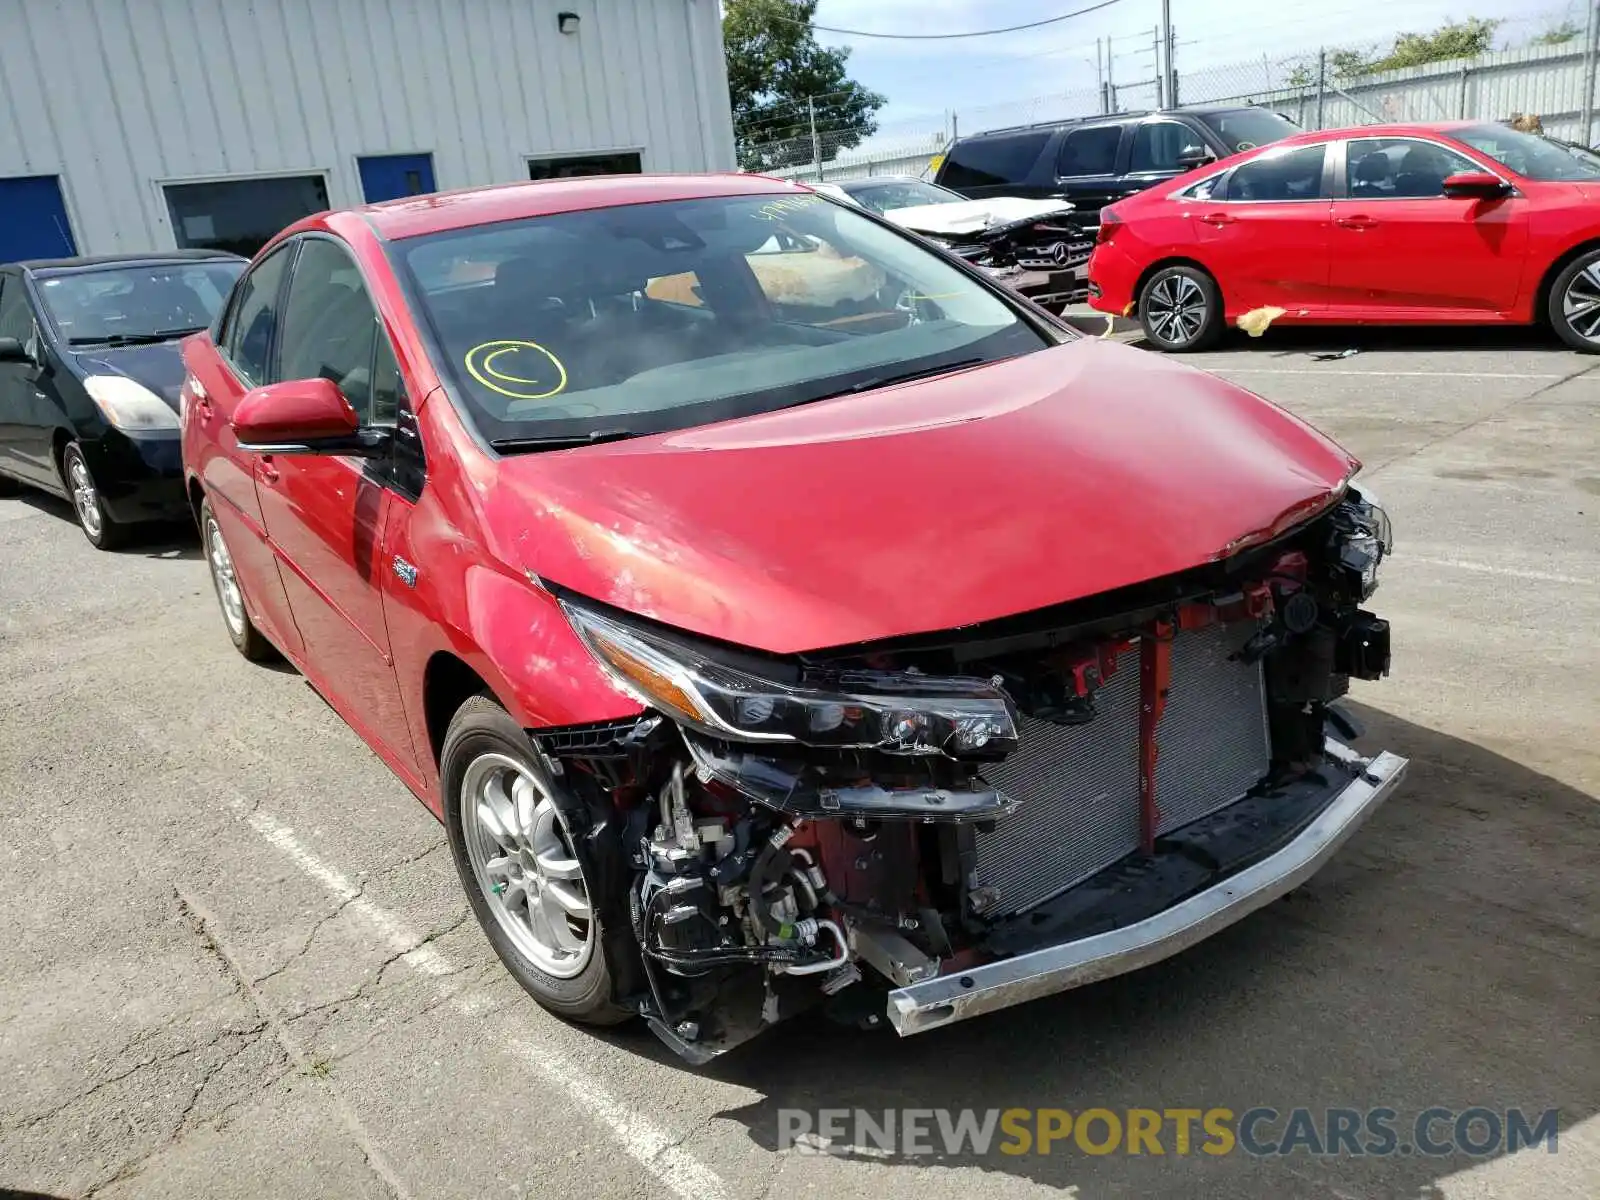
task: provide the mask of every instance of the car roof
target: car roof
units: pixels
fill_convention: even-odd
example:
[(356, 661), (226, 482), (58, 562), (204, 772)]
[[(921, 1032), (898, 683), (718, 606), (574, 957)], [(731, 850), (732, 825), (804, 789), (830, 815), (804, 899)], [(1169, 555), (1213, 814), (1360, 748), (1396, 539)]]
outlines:
[(961, 142), (1017, 133), (1089, 124), (1140, 121), (1153, 117), (1168, 117), (1176, 115), (1203, 116), (1252, 109), (1268, 112), (1277, 111), (1267, 106), (1233, 103), (1184, 105), (1160, 109), (1127, 111), (1057, 119), (1004, 127), (961, 135), (955, 140)]
[(833, 181), (834, 185), (848, 192), (853, 188), (865, 188), (883, 184), (922, 183), (927, 181), (913, 175), (876, 175), (868, 177), (856, 179)]
[(247, 261), (239, 256), (225, 251), (215, 250), (175, 250), (132, 254), (71, 257), (67, 258), (26, 260), (11, 264), (0, 264), (19, 267), (26, 272), (38, 275), (70, 273), (76, 271), (89, 271), (110, 267), (198, 261)]
[(568, 212), (636, 204), (717, 197), (774, 194), (810, 195), (810, 190), (786, 180), (754, 174), (722, 173), (595, 176), (522, 182), (465, 189), (405, 198), (315, 215), (292, 226), (279, 237), (308, 228), (323, 227), (341, 211), (356, 214), (382, 239), (397, 240), (485, 224)]

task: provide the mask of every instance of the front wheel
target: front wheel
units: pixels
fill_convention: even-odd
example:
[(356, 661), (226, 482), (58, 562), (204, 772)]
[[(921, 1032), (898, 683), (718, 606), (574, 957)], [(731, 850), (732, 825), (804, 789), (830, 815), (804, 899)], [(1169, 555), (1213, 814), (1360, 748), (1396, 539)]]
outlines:
[(457, 870), (474, 914), (506, 968), (540, 1004), (563, 1017), (595, 1025), (613, 1025), (634, 1014), (617, 1002), (600, 919), (562, 809), (561, 785), (519, 726), (494, 699), (480, 694), (463, 703), (448, 727), (441, 754), (440, 775), (447, 831)]
[(1600, 353), (1600, 249), (1580, 256), (1567, 266), (1553, 282), (1548, 299), (1548, 317), (1556, 333), (1570, 347), (1584, 353)]
[(1147, 340), (1158, 349), (1169, 352), (1190, 352), (1203, 349), (1215, 342), (1222, 332), (1224, 318), (1221, 294), (1214, 279), (1202, 269), (1185, 265), (1173, 265), (1154, 272), (1140, 292), (1138, 304), (1139, 318)]
[(72, 442), (64, 450), (61, 464), (62, 474), (80, 527), (91, 545), (101, 550), (113, 550), (128, 541), (128, 527), (117, 523), (110, 516), (81, 448), (77, 442)]
[(227, 631), (238, 652), (251, 662), (271, 661), (277, 657), (276, 649), (250, 620), (232, 556), (210, 503), (208, 499), (201, 504), (200, 519), (202, 544)]

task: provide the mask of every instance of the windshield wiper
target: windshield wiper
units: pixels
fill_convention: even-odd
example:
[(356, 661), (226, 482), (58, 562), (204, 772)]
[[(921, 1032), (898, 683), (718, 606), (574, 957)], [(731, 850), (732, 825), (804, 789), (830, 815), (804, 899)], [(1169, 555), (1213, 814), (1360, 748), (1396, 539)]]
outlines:
[(490, 446), (499, 452), (534, 452), (579, 447), (627, 439), (638, 435), (631, 431), (620, 429), (593, 430), (587, 433), (495, 439), (491, 439)]
[(859, 381), (845, 388), (796, 402), (802, 404), (859, 393), (913, 380), (941, 375), (988, 361), (982, 358), (969, 358), (908, 371), (873, 376)]
[(115, 347), (151, 344), (170, 340), (202, 331), (208, 326), (200, 326), (156, 331), (142, 334), (116, 334), (82, 337), (69, 337), (68, 345), (103, 345)]

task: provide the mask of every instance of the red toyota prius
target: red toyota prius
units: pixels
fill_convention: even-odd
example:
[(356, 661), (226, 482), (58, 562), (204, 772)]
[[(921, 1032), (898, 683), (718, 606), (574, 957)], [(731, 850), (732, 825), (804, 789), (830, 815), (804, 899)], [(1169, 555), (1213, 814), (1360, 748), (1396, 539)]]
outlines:
[(1336, 704), (1350, 682), (1388, 672), (1389, 626), (1367, 606), (1391, 546), (1388, 519), (1348, 454), (1306, 424), (1233, 385), (1144, 352), (1080, 337), (966, 264), (862, 210), (752, 175), (559, 180), (410, 199), (308, 218), (274, 238), (239, 281), (215, 330), (186, 341), (181, 430), (187, 481), (227, 632), (247, 659), (285, 655), (443, 823), (471, 907), (506, 966), (541, 1004), (591, 1024), (639, 1016), (689, 1061), (701, 1062), (810, 1004), (848, 1021), (918, 1032), (1141, 966), (1179, 951), (1304, 882), (1393, 791), (1405, 759), (1353, 750), (1354, 722)]
[(1088, 265), (1090, 305), (1112, 314), (1137, 315), (1152, 346), (1173, 352), (1203, 349), (1242, 314), (1263, 307), (1281, 308), (1281, 324), (1549, 324), (1566, 343), (1583, 352), (1600, 352), (1600, 156), (1497, 124), (1455, 122), (1430, 125), (1382, 125), (1304, 134), (1218, 162), (1102, 210), (1099, 239)]

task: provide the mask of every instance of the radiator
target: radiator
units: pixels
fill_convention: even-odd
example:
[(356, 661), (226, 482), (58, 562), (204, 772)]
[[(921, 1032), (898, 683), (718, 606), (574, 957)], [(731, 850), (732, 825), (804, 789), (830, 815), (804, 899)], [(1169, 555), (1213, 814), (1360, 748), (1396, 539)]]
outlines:
[[(1019, 809), (989, 832), (976, 834), (977, 886), (995, 889), (999, 901), (987, 910), (995, 914), (1019, 912), (1056, 895), (1138, 848), (1140, 842), (1139, 753), (1140, 674), (1137, 647), (1120, 657), (1119, 669), (1096, 696), (1098, 715), (1087, 725), (1072, 727), (1022, 717), (1020, 749), (1003, 762), (984, 769), (986, 780), (1021, 803)], [(1173, 641), (1168, 702), (1157, 733), (1158, 834), (1180, 827), (1237, 800), (1267, 772), (1270, 757), (1262, 667), (1229, 660), (1231, 654), (1257, 630), (1252, 621), (1178, 633)]]

